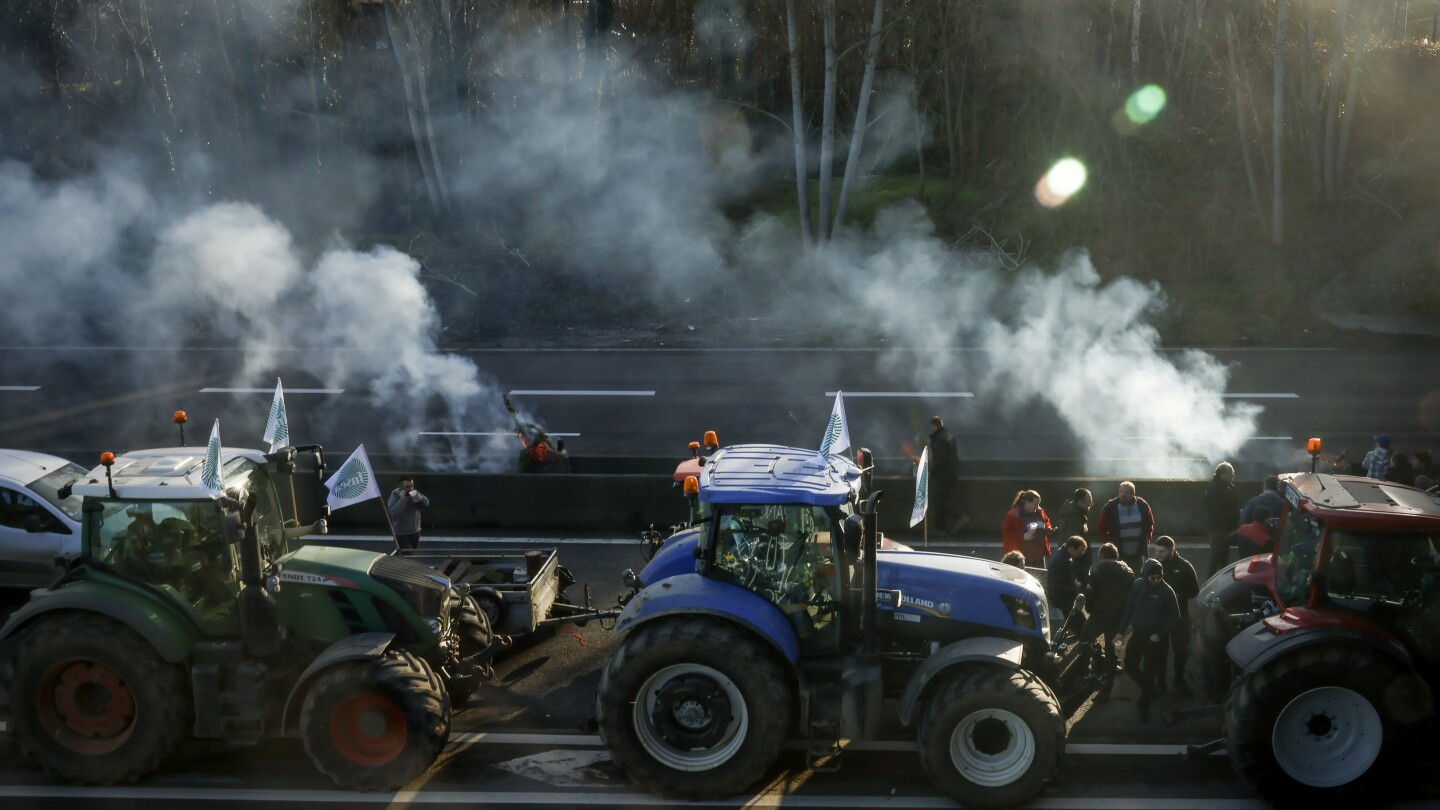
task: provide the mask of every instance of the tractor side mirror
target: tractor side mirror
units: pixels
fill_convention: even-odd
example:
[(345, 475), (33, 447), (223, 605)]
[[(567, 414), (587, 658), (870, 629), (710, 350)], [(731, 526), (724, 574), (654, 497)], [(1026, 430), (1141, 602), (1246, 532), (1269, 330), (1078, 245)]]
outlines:
[(858, 515), (851, 515), (845, 519), (841, 527), (841, 543), (843, 554), (848, 558), (853, 559), (859, 556), (863, 537), (863, 519)]

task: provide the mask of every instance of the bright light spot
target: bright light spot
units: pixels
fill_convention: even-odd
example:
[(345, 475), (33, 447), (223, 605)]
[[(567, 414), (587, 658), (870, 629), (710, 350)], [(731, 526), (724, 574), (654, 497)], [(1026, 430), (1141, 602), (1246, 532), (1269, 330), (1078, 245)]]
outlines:
[(1048, 208), (1053, 208), (1063, 204), (1084, 186), (1087, 179), (1087, 170), (1081, 162), (1074, 158), (1064, 158), (1056, 163), (1037, 184), (1035, 194), (1040, 204)]
[(1139, 89), (1128, 98), (1125, 105), (1125, 115), (1133, 124), (1142, 125), (1150, 122), (1162, 111), (1166, 104), (1166, 93), (1160, 86), (1152, 84)]

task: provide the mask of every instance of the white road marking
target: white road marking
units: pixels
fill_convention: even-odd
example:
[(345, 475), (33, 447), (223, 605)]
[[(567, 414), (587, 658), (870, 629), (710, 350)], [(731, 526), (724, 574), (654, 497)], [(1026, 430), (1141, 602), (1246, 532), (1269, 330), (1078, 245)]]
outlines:
[[(591, 784), (587, 790), (564, 792), (504, 792), (486, 788), (474, 790), (429, 790), (363, 793), (331, 789), (247, 789), (121, 786), (0, 786), (0, 798), (15, 799), (31, 798), (44, 799), (159, 801), (185, 802), (186, 807), (201, 801), (252, 802), (277, 802), (351, 805), (402, 805), (464, 804), (484, 806), (542, 805), (674, 807), (677, 801), (653, 794), (609, 792)], [(767, 793), (754, 796), (684, 802), (686, 807), (885, 808), (924, 810), (952, 810), (957, 806), (951, 798), (936, 796), (852, 795), (789, 795), (781, 793)], [(1026, 807), (1055, 810), (1265, 810), (1269, 806), (1256, 799), (1238, 799), (1091, 797), (1049, 797), (1029, 802)], [(1395, 808), (1425, 808), (1424, 802), (1405, 802)]]
[(1220, 395), (1223, 398), (1267, 399), (1300, 399), (1299, 395), (1295, 393), (1224, 393)]
[[(516, 436), (515, 431), (502, 431), (468, 432), (457, 431), (453, 432), (437, 431), (421, 431), (416, 435), (425, 436)], [(553, 432), (547, 432), (547, 436), (562, 437), (579, 437), (581, 433)]]
[[(200, 393), (272, 394), (276, 390), (272, 387), (266, 388), (242, 388), (208, 387), (200, 389)], [(347, 389), (339, 388), (286, 388), (284, 394), (342, 394)]]
[(0, 385), (0, 392), (31, 392), (40, 390), (41, 386), (22, 386)]
[[(973, 392), (931, 392), (921, 391), (899, 392), (869, 391), (847, 391), (843, 394), (849, 398), (974, 398)], [(823, 395), (828, 398), (836, 396), (838, 392), (828, 391)]]
[(656, 391), (628, 390), (517, 390), (507, 392), (512, 396), (655, 396)]
[[(446, 536), (426, 534), (422, 551), (428, 552), (430, 548), (444, 548), (448, 544), (462, 545), (521, 544), (537, 547), (560, 545), (639, 545), (639, 536), (632, 538), (573, 538), (551, 537), (487, 536)], [(391, 535), (336, 534), (312, 535), (301, 538), (314, 544), (324, 544), (330, 541), (385, 542), (392, 540)]]

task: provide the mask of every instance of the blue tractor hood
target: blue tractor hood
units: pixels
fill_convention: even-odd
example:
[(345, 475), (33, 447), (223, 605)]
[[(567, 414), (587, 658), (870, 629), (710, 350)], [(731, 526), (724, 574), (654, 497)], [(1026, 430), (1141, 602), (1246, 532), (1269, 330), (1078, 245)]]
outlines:
[[(1040, 639), (1048, 637), (1048, 610), (1043, 587), (1037, 579), (1022, 569), (994, 561), (942, 553), (918, 551), (881, 551), (877, 557), (878, 589), (901, 591), (901, 603), (898, 607), (882, 603), (879, 609), (882, 614), (890, 613), (896, 629), (911, 625), (919, 632), (922, 624), (932, 633), (936, 620), (992, 627), (1006, 635)], [(1036, 620), (1029, 628), (1018, 624), (1014, 612), (1016, 603), (1040, 606)]]
[(699, 479), (699, 497), (702, 502), (716, 504), (773, 504), (802, 503), (817, 506), (839, 506), (853, 499), (859, 488), (861, 471), (853, 462), (842, 456), (825, 456), (816, 451), (775, 445), (732, 445), (716, 452), (706, 463)]

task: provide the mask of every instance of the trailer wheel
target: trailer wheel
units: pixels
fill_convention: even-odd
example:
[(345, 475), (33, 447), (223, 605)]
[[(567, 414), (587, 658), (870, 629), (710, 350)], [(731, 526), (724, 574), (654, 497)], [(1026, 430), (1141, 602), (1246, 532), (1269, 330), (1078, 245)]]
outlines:
[(1216, 703), (1224, 698), (1232, 682), (1232, 665), (1225, 648), (1233, 634), (1229, 619), (1223, 611), (1215, 608), (1200, 608), (1191, 629), (1189, 652), (1184, 675), (1190, 686), (1207, 702)]
[(322, 673), (308, 691), (303, 704), (300, 725), (305, 750), (319, 770), (343, 788), (364, 790), (395, 790), (427, 771), (449, 738), (451, 702), (437, 676), (424, 661), (403, 650), (391, 650), (376, 659), (343, 662)]
[(1358, 647), (1332, 644), (1297, 650), (1238, 680), (1232, 689), (1225, 710), (1226, 741), (1232, 764), (1239, 777), (1262, 797), (1275, 804), (1286, 805), (1352, 797), (1374, 804), (1386, 783), (1387, 761), (1404, 752), (1395, 744), (1401, 718), (1418, 719), (1424, 685), (1385, 658)]
[(761, 777), (777, 757), (791, 723), (792, 702), (788, 675), (767, 646), (743, 629), (723, 621), (695, 617), (647, 624), (628, 636), (611, 657), (601, 677), (597, 702), (598, 727), (616, 765), (641, 786), (666, 796), (693, 799), (715, 799), (739, 792)]
[(150, 643), (124, 625), (97, 614), (67, 613), (37, 621), (13, 644), (7, 644), (7, 670), (13, 676), (6, 694), (9, 706), (0, 706), (0, 713), (8, 713), (21, 754), (57, 776), (82, 783), (132, 781), (157, 767), (173, 750), (188, 726), (189, 692), (182, 670), (162, 660)]
[(928, 703), (918, 730), (918, 747), (923, 768), (934, 784), (964, 805), (978, 807), (1004, 807), (1024, 803), (1035, 797), (1056, 773), (1065, 743), (1065, 728), (1058, 701), (1052, 691), (1032, 673), (987, 666), (971, 668), (942, 688)]

